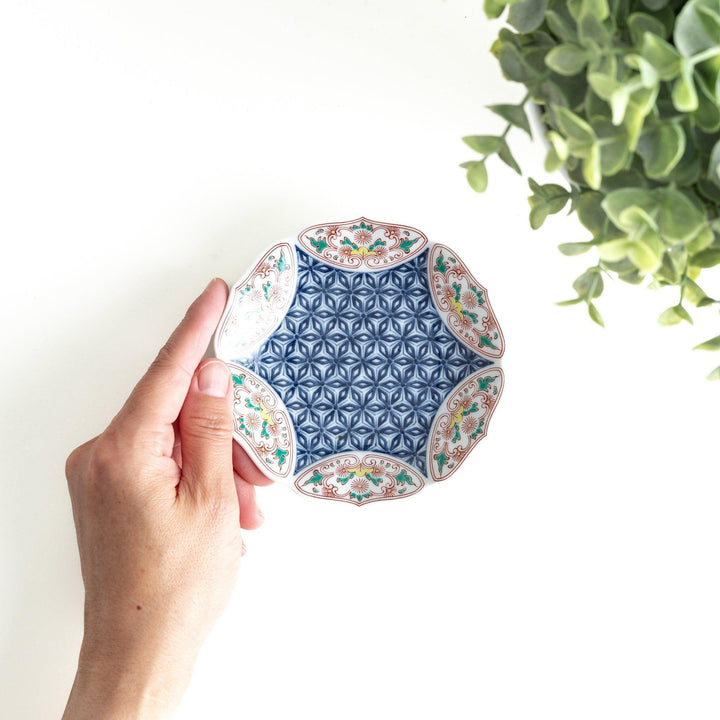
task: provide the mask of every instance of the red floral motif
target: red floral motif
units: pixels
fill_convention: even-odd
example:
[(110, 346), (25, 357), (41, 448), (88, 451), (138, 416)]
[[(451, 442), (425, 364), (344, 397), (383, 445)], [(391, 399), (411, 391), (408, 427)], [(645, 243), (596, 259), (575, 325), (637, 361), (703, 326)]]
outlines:
[(233, 389), (233, 407), (234, 437), (246, 451), (261, 471), (273, 479), (286, 479), (292, 477), (295, 463), (295, 443), (291, 420), (280, 398), (270, 386), (263, 380), (246, 368), (229, 362), (228, 366), (232, 375)]
[(424, 480), (420, 474), (408, 465), (395, 458), (375, 453), (344, 453), (322, 461), (307, 469), (296, 478), (295, 487), (303, 493), (315, 497), (325, 497), (361, 505), (380, 500), (393, 499), (408, 496), (417, 492), (424, 486)]
[(433, 481), (444, 480), (457, 470), (474, 446), (486, 435), (488, 425), (497, 402), (502, 392), (505, 376), (500, 368), (491, 366), (474, 374), (460, 384), (451, 392), (438, 412), (430, 433), (428, 449), (428, 474)]
[(351, 269), (376, 270), (385, 269), (401, 263), (423, 251), (428, 245), (427, 237), (417, 229), (408, 226), (380, 223), (363, 218), (357, 220), (327, 225), (315, 225), (301, 232), (298, 237), (298, 243), (304, 250), (334, 266)]
[(504, 354), (504, 339), (487, 296), (487, 291), (473, 276), (453, 251), (441, 244), (433, 244), (430, 253), (428, 267), (430, 289), (440, 314), (448, 327), (461, 341), (480, 354), (498, 360)]

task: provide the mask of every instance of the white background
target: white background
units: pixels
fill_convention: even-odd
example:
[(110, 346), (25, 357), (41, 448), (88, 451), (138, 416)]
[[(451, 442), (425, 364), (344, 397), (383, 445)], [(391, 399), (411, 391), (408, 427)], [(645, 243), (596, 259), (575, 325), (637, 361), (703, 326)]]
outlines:
[[(532, 718), (717, 718), (720, 714), (718, 387), (703, 378), (720, 359), (690, 348), (720, 330), (715, 310), (694, 327), (658, 328), (655, 317), (677, 297), (611, 282), (599, 305), (608, 327), (594, 327), (581, 307), (559, 308), (552, 303), (573, 296), (571, 282), (594, 258), (563, 258), (554, 246), (587, 236), (574, 218), (556, 217), (535, 234), (528, 228), (527, 182), (493, 160), (490, 190), (482, 197), (471, 192), (457, 164), (474, 157), (460, 136), (500, 131), (504, 124), (483, 105), (520, 99), (523, 88), (503, 81), (489, 47), (500, 25), (484, 20), (479, 0), (363, 0), (294, 2), (33, 0), (5, 3), (0, 32), (0, 228), (2, 304), (0, 504), (0, 716), (17, 720), (59, 717), (72, 681), (82, 630), (82, 586), (62, 465), (70, 449), (103, 429), (190, 303), (214, 275), (233, 282), (263, 247), (315, 223), (365, 217), (413, 225), (457, 250), (488, 290), (507, 340), (505, 393), (485, 439), (451, 481), (403, 501), (358, 507), (310, 500), (278, 485), (260, 492), (266, 526), (246, 536), (248, 551), (231, 604), (205, 646), (179, 717), (186, 718)], [(525, 171), (542, 180), (543, 149), (514, 132), (509, 136)]]

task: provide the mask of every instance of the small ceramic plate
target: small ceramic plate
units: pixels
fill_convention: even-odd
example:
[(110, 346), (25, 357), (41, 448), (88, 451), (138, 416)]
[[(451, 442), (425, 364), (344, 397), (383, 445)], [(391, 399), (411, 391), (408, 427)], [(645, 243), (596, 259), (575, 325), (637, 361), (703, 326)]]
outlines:
[(417, 228), (362, 219), (312, 226), (300, 232), (296, 239), (279, 242), (269, 249), (231, 289), (227, 306), (215, 336), (215, 354), (229, 364), (233, 376), (235, 437), (267, 477), (292, 485), (304, 495), (359, 504), (413, 496), (427, 484), (445, 480), (456, 471), (477, 443), (484, 437), (504, 384), (500, 363), (505, 342), (486, 292), (451, 248), (431, 241)]

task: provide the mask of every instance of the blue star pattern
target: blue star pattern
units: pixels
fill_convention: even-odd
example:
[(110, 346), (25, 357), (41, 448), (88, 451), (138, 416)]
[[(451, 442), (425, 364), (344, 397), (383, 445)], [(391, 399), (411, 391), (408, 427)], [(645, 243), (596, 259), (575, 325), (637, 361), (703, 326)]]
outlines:
[(391, 455), (405, 461), (425, 475), (428, 438), (434, 417), (449, 392), (468, 375), (493, 363), (459, 342), (444, 324), (432, 300), (427, 277), (428, 250), (398, 266), (375, 272), (346, 271), (317, 260), (298, 247), (298, 278), (296, 295), (281, 324), (245, 365), (272, 386), (283, 401), (293, 421), (297, 437), (296, 473), (331, 455), (348, 451), (371, 451)]

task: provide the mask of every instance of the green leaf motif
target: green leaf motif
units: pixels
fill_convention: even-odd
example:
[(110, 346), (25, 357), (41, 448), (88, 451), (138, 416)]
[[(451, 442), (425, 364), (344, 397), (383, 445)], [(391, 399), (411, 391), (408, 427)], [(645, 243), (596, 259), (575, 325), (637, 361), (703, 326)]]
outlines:
[(442, 251), (438, 256), (434, 270), (441, 273), (445, 275), (447, 271), (447, 265), (444, 258)]
[(311, 484), (317, 485), (323, 482), (323, 476), (315, 469), (313, 476), (304, 482), (303, 485), (304, 486)]
[(414, 485), (412, 478), (403, 468), (400, 473), (395, 476), (396, 481), (401, 484), (406, 484)]
[(684, 307), (678, 304), (667, 309), (659, 316), (658, 321), (660, 325), (666, 326), (670, 326), (678, 324), (684, 320), (689, 323), (693, 324), (692, 318)]

